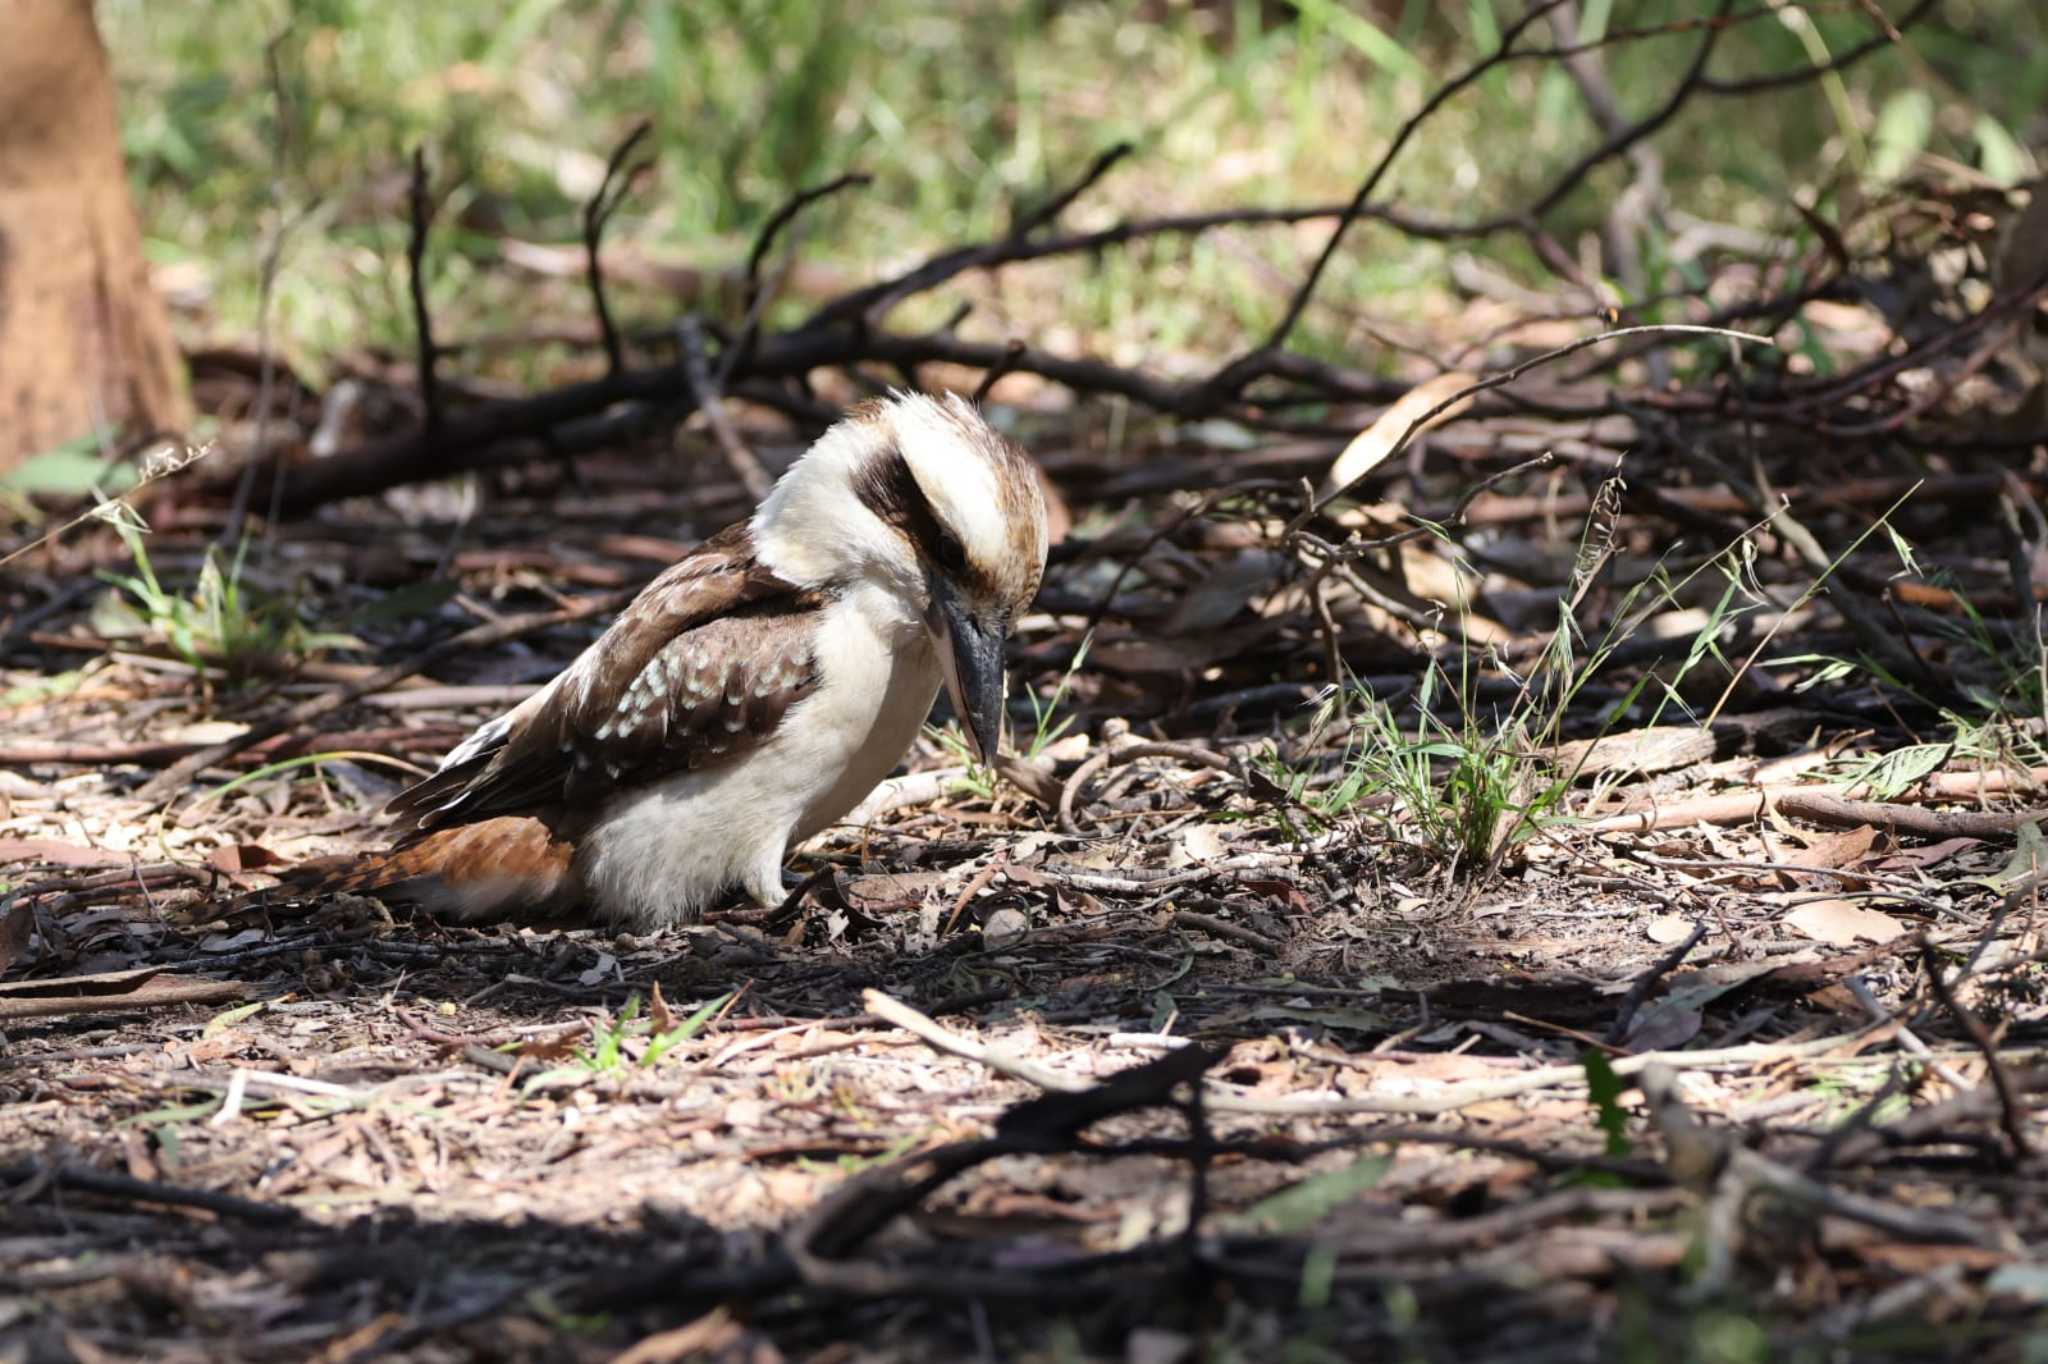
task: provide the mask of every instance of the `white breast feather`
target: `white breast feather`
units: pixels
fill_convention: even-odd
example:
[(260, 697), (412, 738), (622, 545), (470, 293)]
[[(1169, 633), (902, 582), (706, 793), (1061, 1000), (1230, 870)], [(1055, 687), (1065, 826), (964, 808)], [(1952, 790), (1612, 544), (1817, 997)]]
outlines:
[[(643, 930), (693, 919), (727, 887), (738, 882), (759, 902), (772, 905), (782, 897), (781, 866), (788, 846), (843, 816), (899, 763), (929, 712), (940, 682), (937, 660), (921, 622), (906, 618), (898, 599), (878, 587), (855, 588), (823, 609), (812, 646), (822, 678), (818, 690), (792, 707), (765, 744), (716, 768), (678, 774), (614, 797), (579, 851), (579, 873), (602, 915), (620, 926)], [(783, 672), (799, 664), (782, 660)]]

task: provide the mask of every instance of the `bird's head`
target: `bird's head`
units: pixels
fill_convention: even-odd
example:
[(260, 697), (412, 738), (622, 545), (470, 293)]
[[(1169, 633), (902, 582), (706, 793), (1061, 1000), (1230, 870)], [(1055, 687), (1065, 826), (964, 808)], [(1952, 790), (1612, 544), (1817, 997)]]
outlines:
[(822, 437), (784, 475), (754, 518), (753, 536), (764, 563), (789, 580), (819, 588), (865, 581), (879, 585), (931, 633), (950, 697), (982, 760), (994, 760), (1003, 714), (1003, 647), (1012, 621), (1037, 594), (1047, 555), (1047, 518), (1036, 470), (1026, 455), (961, 398), (900, 394), (860, 406)]

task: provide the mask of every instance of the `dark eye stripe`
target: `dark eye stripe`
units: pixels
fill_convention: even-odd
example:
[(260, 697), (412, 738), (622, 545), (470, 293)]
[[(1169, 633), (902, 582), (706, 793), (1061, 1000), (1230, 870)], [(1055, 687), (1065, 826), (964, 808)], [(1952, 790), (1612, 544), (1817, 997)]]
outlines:
[(870, 459), (853, 479), (857, 496), (882, 520), (902, 532), (917, 551), (954, 579), (986, 592), (991, 588), (981, 567), (971, 562), (960, 539), (940, 521), (900, 450), (890, 449)]

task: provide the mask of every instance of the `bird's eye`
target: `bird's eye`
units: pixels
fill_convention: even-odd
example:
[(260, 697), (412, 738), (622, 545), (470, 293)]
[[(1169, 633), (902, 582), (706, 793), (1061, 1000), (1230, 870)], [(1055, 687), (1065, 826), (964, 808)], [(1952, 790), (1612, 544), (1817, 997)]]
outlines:
[(967, 555), (961, 542), (953, 532), (941, 525), (937, 527), (932, 546), (933, 557), (942, 569), (952, 576), (958, 576), (965, 573), (967, 566)]

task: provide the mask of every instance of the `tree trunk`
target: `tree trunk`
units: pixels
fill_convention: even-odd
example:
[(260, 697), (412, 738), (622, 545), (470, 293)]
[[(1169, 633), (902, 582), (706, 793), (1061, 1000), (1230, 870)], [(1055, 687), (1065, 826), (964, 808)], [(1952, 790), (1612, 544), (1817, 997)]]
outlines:
[(90, 0), (0, 0), (0, 472), (33, 454), (78, 437), (183, 430), (190, 418), (183, 369), (161, 302), (149, 285), (137, 220), (126, 183), (109, 61), (95, 26)]

